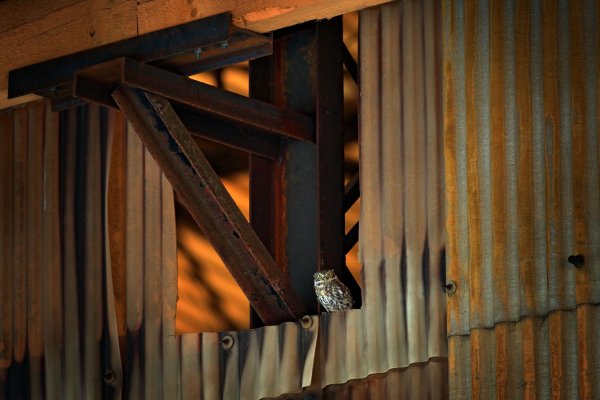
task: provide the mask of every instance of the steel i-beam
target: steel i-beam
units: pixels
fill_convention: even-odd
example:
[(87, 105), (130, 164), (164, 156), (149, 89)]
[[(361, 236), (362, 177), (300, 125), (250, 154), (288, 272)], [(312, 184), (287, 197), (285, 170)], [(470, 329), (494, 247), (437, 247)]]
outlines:
[(283, 274), (237, 206), (175, 112), (168, 100), (159, 96), (119, 85), (112, 95), (118, 105), (131, 123), (144, 144), (164, 173), (196, 222), (201, 228), (249, 300), (252, 306), (265, 324), (273, 324), (300, 319), (307, 311), (292, 289), (287, 278)]

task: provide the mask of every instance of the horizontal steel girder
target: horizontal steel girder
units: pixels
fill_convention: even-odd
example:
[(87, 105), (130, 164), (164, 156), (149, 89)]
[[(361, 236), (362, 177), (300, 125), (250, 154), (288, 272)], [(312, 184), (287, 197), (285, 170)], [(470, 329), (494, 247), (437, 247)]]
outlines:
[[(262, 132), (302, 141), (315, 142), (315, 131), (313, 118), (297, 113), (279, 108), (270, 104), (233, 93), (215, 87), (156, 67), (125, 58), (121, 58), (90, 67), (77, 72), (74, 79), (74, 94), (87, 100), (94, 101), (110, 106), (114, 106), (109, 95), (117, 84), (121, 84), (142, 89), (166, 97), (200, 115), (213, 117), (233, 124)], [(86, 86), (94, 85), (93, 90), (88, 90)]]
[(118, 86), (112, 96), (131, 123), (149, 152), (154, 158), (181, 198), (196, 222), (201, 228), (249, 300), (251, 304), (265, 324), (273, 324), (300, 319), (305, 313), (305, 309), (265, 247), (244, 217), (177, 115), (166, 98), (123, 86)]

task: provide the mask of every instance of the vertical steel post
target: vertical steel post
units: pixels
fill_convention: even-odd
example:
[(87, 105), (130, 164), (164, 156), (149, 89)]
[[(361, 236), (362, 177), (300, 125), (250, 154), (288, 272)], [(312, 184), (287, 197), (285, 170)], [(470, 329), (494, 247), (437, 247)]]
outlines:
[(345, 264), (345, 251), (343, 243), (345, 234), (345, 212), (343, 202), (344, 195), (343, 144), (343, 33), (342, 18), (338, 17), (327, 21), (317, 23), (315, 29), (316, 99), (316, 123), (318, 186), (318, 256), (321, 269), (333, 268), (342, 281), (348, 286), (351, 291), (357, 307), (361, 306), (361, 292), (359, 286)]
[[(279, 207), (281, 203), (277, 195), (281, 191), (280, 184), (283, 180), (278, 178), (283, 170), (281, 162), (269, 159), (253, 154), (249, 154), (250, 206), (250, 223), (257, 234), (278, 265), (282, 268), (286, 265), (282, 243), (284, 239), (283, 224), (283, 210)], [(274, 102), (273, 80), (274, 68), (274, 55), (250, 61), (250, 74), (249, 89), (251, 97), (270, 103)], [(250, 326), (254, 328), (264, 325), (255, 310), (251, 307)]]
[(351, 289), (360, 307), (360, 288), (346, 267), (343, 249), (344, 225), (343, 195), (344, 191), (342, 122), (343, 110), (342, 61), (342, 22), (340, 17), (325, 22), (306, 24), (276, 32), (274, 36), (273, 56), (250, 62), (250, 95), (263, 101), (270, 102), (280, 107), (315, 117), (317, 133), (317, 144), (284, 140), (285, 153), (280, 161), (270, 161), (254, 155), (250, 156), (250, 204), (251, 224), (279, 264), (286, 267), (294, 289), (307, 309), (312, 313), (317, 313), (317, 303), (313, 287), (313, 273), (318, 269), (332, 268)]

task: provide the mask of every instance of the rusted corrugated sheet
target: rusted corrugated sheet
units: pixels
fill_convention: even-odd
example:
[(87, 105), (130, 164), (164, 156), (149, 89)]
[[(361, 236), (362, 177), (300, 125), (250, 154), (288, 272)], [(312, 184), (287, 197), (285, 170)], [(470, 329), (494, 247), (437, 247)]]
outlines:
[(492, 329), (474, 329), (470, 335), (460, 335), (449, 337), (450, 398), (460, 399), (471, 398), (496, 398), (516, 399), (525, 398), (600, 399), (600, 352), (598, 342), (600, 335), (600, 305), (582, 305), (573, 310), (561, 310), (552, 312), (548, 315), (527, 317), (518, 322), (500, 322)]
[(128, 128), (125, 139), (124, 153), (126, 169), (126, 237), (123, 249), (126, 253), (127, 297), (126, 383), (124, 392), (128, 398), (211, 399), (219, 398), (236, 399), (252, 399), (298, 391), (310, 384), (318, 324), (316, 317), (309, 319), (304, 327), (299, 324), (289, 323), (249, 331), (175, 335), (175, 306), (177, 299), (177, 273), (175, 219), (172, 189), (131, 128)]
[[(204, 399), (254, 399), (299, 391), (311, 382), (318, 327), (317, 317), (310, 318), (303, 324), (288, 323), (249, 331), (175, 335), (175, 307), (177, 299), (177, 276), (176, 241), (173, 190), (131, 127), (125, 133), (119, 160), (112, 159), (125, 167), (125, 221), (109, 227), (117, 232), (125, 229), (125, 241), (120, 243), (126, 263), (120, 266), (113, 265), (113, 271), (124, 270), (126, 278), (126, 300), (116, 302), (126, 304), (126, 323), (124, 392), (127, 398)], [(113, 209), (124, 207), (115, 202)], [(116, 134), (112, 145), (119, 143)]]
[(333, 400), (337, 399), (350, 400), (410, 399), (422, 399), (433, 398), (444, 399), (448, 397), (448, 366), (446, 357), (439, 359), (432, 359), (425, 363), (415, 363), (405, 368), (393, 369), (381, 374), (372, 374), (365, 378), (351, 380), (342, 384), (331, 385), (324, 388), (317, 388), (313, 387), (305, 389), (302, 393), (279, 396), (278, 399), (292, 400), (299, 399), (318, 398), (326, 400)]
[(0, 184), (2, 251), (0, 255), (2, 312), (0, 346), (1, 355), (0, 392), (4, 398), (96, 398), (102, 395), (102, 370), (109, 367), (106, 359), (101, 356), (101, 348), (109, 343), (109, 330), (106, 325), (103, 231), (103, 171), (107, 113), (96, 107), (86, 107), (64, 113), (60, 118), (62, 122), (59, 130), (59, 115), (50, 111), (49, 103), (39, 101), (17, 109), (0, 112), (1, 186)]
[(0, 111), (0, 238), (1, 316), (0, 333), (0, 398), (92, 399), (97, 398), (155, 398), (173, 399), (258, 398), (299, 391), (311, 384), (319, 321), (315, 316), (297, 324), (289, 323), (250, 331), (175, 335), (175, 313), (177, 298), (177, 270), (175, 220), (172, 189), (133, 131), (126, 128), (122, 115), (93, 106), (72, 109), (59, 115), (50, 112), (48, 103), (36, 102), (22, 108)]
[[(448, 327), (450, 338), (451, 397), (503, 394), (505, 389), (513, 391), (506, 398), (528, 397), (532, 392), (542, 397), (585, 398), (600, 397), (597, 386), (589, 379), (600, 368), (598, 326), (587, 316), (598, 312), (590, 304), (600, 304), (600, 183), (598, 105), (600, 3), (592, 1), (465, 1), (449, 0), (444, 3), (444, 93), (445, 141), (448, 213), (448, 278), (458, 283), (456, 292), (448, 301)], [(584, 266), (577, 268), (568, 262), (568, 256), (577, 254), (585, 256)]]
[[(441, 132), (441, 68), (440, 4), (435, 1), (415, 1), (410, 0), (363, 11), (360, 15), (360, 168), (361, 178), (360, 257), (363, 266), (364, 304), (361, 310), (321, 315), (321, 386), (336, 384), (439, 357), (446, 357), (445, 300), (443, 276), (445, 245), (444, 215), (443, 146)], [(428, 396), (434, 398), (442, 395), (441, 387), (434, 387)], [(410, 383), (423, 389), (430, 386), (428, 381)]]

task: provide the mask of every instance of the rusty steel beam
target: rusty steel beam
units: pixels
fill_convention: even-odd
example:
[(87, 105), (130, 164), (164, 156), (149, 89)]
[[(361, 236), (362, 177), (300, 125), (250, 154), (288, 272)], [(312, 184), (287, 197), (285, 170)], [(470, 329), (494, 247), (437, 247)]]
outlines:
[(275, 162), (258, 157), (250, 157), (250, 206), (251, 222), (278, 262), (285, 267), (299, 296), (312, 314), (318, 311), (313, 285), (313, 273), (320, 268), (334, 268), (343, 281), (351, 288), (360, 308), (360, 289), (345, 264), (344, 241), (344, 204), (342, 121), (343, 93), (342, 88), (341, 19), (332, 21), (306, 24), (274, 33), (273, 56), (250, 62), (250, 95), (265, 102), (272, 102), (278, 107), (313, 116), (316, 123), (316, 143), (287, 142), (281, 161)]
[(343, 206), (344, 213), (346, 213), (354, 204), (360, 197), (360, 189), (359, 174), (357, 173), (346, 185), (344, 189)]
[(207, 84), (148, 65), (137, 63), (132, 60), (124, 60), (123, 67), (123, 83), (163, 96), (192, 108), (202, 113), (207, 113), (231, 122), (267, 132), (303, 141), (314, 142), (314, 122), (312, 118), (293, 112), (281, 109), (272, 105), (234, 93), (223, 90)]
[(272, 54), (272, 39), (270, 35), (262, 35), (232, 26), (228, 40), (216, 46), (210, 46), (198, 49), (192, 53), (188, 52), (166, 59), (151, 63), (160, 68), (182, 75), (189, 76), (204, 71), (212, 70), (224, 67), (229, 65), (259, 58)]
[(306, 310), (292, 289), (288, 281), (242, 214), (175, 112), (168, 100), (160, 96), (119, 85), (112, 95), (116, 102), (132, 124), (146, 147), (163, 171), (187, 207), (189, 212), (208, 238), (264, 323), (273, 324), (300, 319), (304, 315)]
[[(282, 153), (280, 136), (260, 130), (214, 117), (209, 114), (201, 114), (183, 104), (175, 103), (173, 107), (191, 134), (219, 143), (270, 159), (279, 159)], [(72, 90), (79, 99), (109, 107), (117, 107), (110, 93), (119, 84), (125, 83), (135, 87), (135, 79), (128, 79), (124, 66), (124, 59), (119, 59), (89, 68), (78, 72), (75, 76)], [(178, 95), (170, 95), (174, 98)]]
[[(305, 306), (312, 315), (318, 313), (318, 303), (314, 292), (313, 275), (318, 267), (317, 165), (316, 160), (316, 143), (293, 141), (287, 141), (281, 162), (268, 165), (252, 160), (250, 175), (252, 182), (260, 186), (251, 189), (251, 210), (264, 204), (273, 208), (272, 221), (264, 220), (265, 225), (271, 223), (273, 250), (276, 259), (280, 260), (291, 280), (293, 286)], [(251, 63), (251, 95), (273, 103), (278, 107), (315, 117), (315, 76), (314, 23), (274, 33), (273, 56), (270, 60), (264, 59)], [(271, 192), (259, 188), (270, 184), (274, 186)], [(255, 219), (252, 224), (261, 223)], [(255, 218), (258, 212), (252, 211)]]
[(316, 35), (315, 39), (316, 55), (316, 105), (318, 188), (319, 250), (320, 264), (323, 269), (333, 268), (340, 277), (344, 263), (342, 247), (342, 240), (344, 232), (343, 191), (344, 187), (343, 174), (343, 147), (342, 126), (343, 104), (342, 62), (341, 45), (342, 23), (340, 16), (327, 22), (319, 23), (315, 27)]
[(268, 134), (244, 127), (236, 126), (232, 124), (214, 119), (209, 116), (204, 116), (177, 105), (173, 105), (173, 107), (188, 130), (192, 135), (205, 138), (215, 142), (272, 160), (276, 160), (280, 158), (282, 154), (282, 147), (280, 138), (274, 135)]
[(61, 57), (51, 60), (9, 71), (8, 98), (34, 93), (47, 97), (53, 97), (53, 92), (58, 86), (69, 82), (76, 71), (83, 68), (105, 62), (118, 57), (129, 57), (144, 62), (149, 62), (166, 58), (173, 55), (187, 52), (191, 53), (196, 49), (220, 43), (229, 39), (231, 17), (229, 13), (224, 13), (174, 27), (154, 32)]
[(355, 83), (358, 84), (358, 66), (356, 61), (345, 44), (346, 43), (342, 43), (343, 60), (343, 64)]
[[(179, 104), (173, 104), (173, 107), (188, 130), (193, 135), (218, 143), (270, 159), (279, 159), (282, 153), (281, 142), (278, 136), (242, 126), (236, 126), (225, 121), (218, 120), (207, 115), (201, 115)], [(101, 84), (82, 76), (77, 76), (75, 82), (76, 101), (86, 101), (109, 107), (117, 107), (110, 93), (114, 85)], [(68, 101), (65, 105), (69, 105)]]
[(344, 254), (347, 254), (354, 246), (358, 242), (359, 236), (359, 222), (356, 222), (346, 235), (344, 236), (343, 243), (343, 248)]
[[(249, 158), (249, 190), (250, 222), (253, 228), (270, 253), (279, 265), (284, 267), (287, 274), (287, 261), (285, 249), (285, 244), (287, 235), (285, 222), (286, 218), (285, 206), (286, 190), (283, 178), (284, 156), (280, 161), (267, 159), (252, 153)], [(274, 87), (273, 83), (274, 65), (274, 57), (270, 56), (251, 61), (249, 65), (249, 93), (251, 97), (264, 102), (273, 103), (274, 99)], [(261, 322), (255, 311), (251, 308), (250, 317), (250, 324), (253, 329), (261, 326)], [(283, 149), (287, 154), (287, 146)]]
[(345, 218), (344, 203), (343, 140), (343, 62), (342, 17), (337, 17), (330, 20), (317, 23), (315, 29), (316, 67), (316, 109), (318, 190), (318, 252), (320, 269), (333, 269), (350, 290), (355, 301), (355, 307), (361, 307), (361, 289), (346, 265), (344, 243)]
[[(282, 109), (261, 101), (249, 98), (208, 85), (156, 67), (125, 58), (121, 58), (90, 67), (77, 72), (74, 79), (74, 92), (75, 96), (101, 102), (106, 100), (106, 93), (110, 93), (117, 84), (123, 84), (134, 87), (166, 97), (187, 108), (202, 115), (213, 117), (231, 124), (260, 132), (301, 141), (314, 142), (314, 122), (312, 118), (298, 113)], [(91, 86), (93, 81), (96, 85), (107, 87), (103, 92), (96, 90), (86, 90)], [(105, 104), (111, 106), (110, 102)]]

